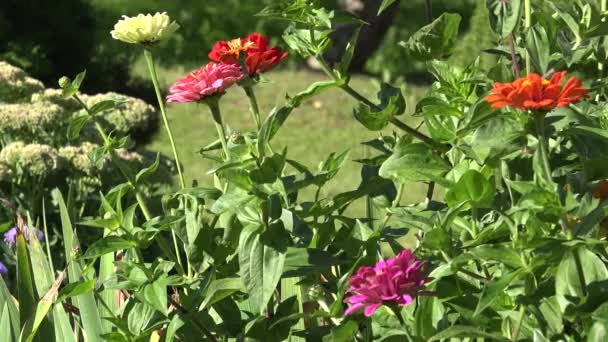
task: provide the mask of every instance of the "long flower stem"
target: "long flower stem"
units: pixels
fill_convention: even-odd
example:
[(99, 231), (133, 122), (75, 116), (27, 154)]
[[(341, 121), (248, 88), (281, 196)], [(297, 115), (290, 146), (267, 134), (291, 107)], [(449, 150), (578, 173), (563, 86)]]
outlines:
[(539, 160), (542, 170), (542, 176), (546, 182), (551, 183), (552, 181), (552, 173), (548, 157), (548, 140), (546, 136), (545, 129), (545, 113), (534, 113), (534, 117), (535, 121), (536, 131), (538, 142), (539, 156)]
[[(390, 122), (404, 131), (420, 140), (424, 143), (436, 149), (445, 150), (445, 146), (439, 146), (434, 140), (410, 126), (402, 122), (395, 118), (393, 118)], [(358, 101), (365, 104), (369, 107), (375, 110), (380, 110), (380, 108), (351, 87), (349, 84), (340, 85), (340, 89), (341, 89)], [(315, 57), (316, 58), (322, 69), (332, 80), (337, 81), (339, 80), (338, 76), (331, 70), (321, 55)]]
[(582, 292), (583, 292), (583, 297), (587, 296), (587, 286), (583, 268), (582, 263), (580, 257), (579, 251), (578, 249), (573, 251), (575, 263), (579, 280)]
[(228, 146), (227, 143), (225, 130), (218, 101), (216, 100), (210, 100), (206, 103), (209, 107), (212, 114), (215, 125), (224, 153), (226, 161), (230, 159)]
[[(113, 149), (110, 155), (111, 161), (131, 186), (135, 194), (136, 200), (146, 221), (150, 221), (152, 217), (144, 197), (139, 190), (137, 186), (121, 166), (117, 159), (118, 157)], [(161, 250), (171, 259), (176, 261), (179, 270), (184, 273), (180, 255), (177, 246), (175, 233), (173, 233), (174, 242), (176, 255), (174, 255), (168, 247), (163, 239), (157, 236), (155, 239)], [(109, 145), (109, 137), (99, 122), (93, 117), (93, 119), (96, 129), (102, 138), (105, 144)], [(93, 116), (89, 108), (77, 95), (72, 96), (84, 109), (89, 115)]]
[(511, 52), (512, 66), (516, 79), (521, 77), (521, 72), (518, 59), (517, 56), (515, 44), (515, 38), (513, 33), (512, 32), (509, 36), (509, 43)]
[(249, 100), (250, 104), (250, 110), (251, 112), (256, 125), (257, 130), (259, 131), (261, 127), (261, 120), (259, 108), (256, 96), (252, 86), (246, 85), (248, 86), (243, 86), (243, 88)]
[(160, 90), (157, 74), (152, 55), (151, 51), (145, 48), (144, 53), (148, 68), (154, 87), (161, 114), (166, 131), (169, 138), (170, 143), (175, 160), (180, 182), (181, 187), (183, 190), (186, 186), (185, 179), (182, 172), (181, 165), (173, 134), (168, 119), (166, 112), (164, 102)]
[[(524, 5), (524, 25), (526, 33), (529, 31), (532, 25), (532, 16), (531, 18), (532, 13), (531, 0), (525, 0)], [(526, 71), (528, 75), (531, 71), (531, 58), (529, 53), (526, 49)]]
[[(175, 160), (177, 170), (180, 183), (181, 189), (186, 189), (186, 184), (178, 152), (176, 146), (173, 134), (166, 112), (165, 104), (162, 97), (158, 80), (156, 69), (151, 51), (147, 48), (144, 49), (144, 54), (152, 81), (163, 121), (170, 143)], [(171, 230), (173, 244), (177, 258), (178, 264), (182, 265), (178, 241), (175, 231)], [(190, 276), (191, 268), (189, 258), (187, 258), (187, 262), (188, 276)]]

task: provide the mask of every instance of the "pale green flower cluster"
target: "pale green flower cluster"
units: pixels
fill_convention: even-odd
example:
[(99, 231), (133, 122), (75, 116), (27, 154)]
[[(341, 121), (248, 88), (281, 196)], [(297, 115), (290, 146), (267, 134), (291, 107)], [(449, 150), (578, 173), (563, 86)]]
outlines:
[(56, 149), (48, 145), (40, 144), (26, 144), (22, 142), (14, 142), (4, 147), (0, 152), (0, 163), (11, 168), (14, 172), (21, 170), (25, 171), (27, 174), (38, 177), (46, 177), (58, 171), (61, 167), (61, 161), (58, 153)]
[(166, 38), (177, 30), (179, 26), (175, 21), (171, 21), (170, 17), (164, 12), (163, 13), (147, 14), (140, 14), (135, 17), (129, 17), (125, 16), (116, 23), (111, 33), (113, 38), (127, 43), (149, 45), (156, 43)]
[(88, 175), (94, 175), (97, 169), (95, 164), (90, 157), (94, 150), (100, 146), (89, 142), (85, 142), (78, 146), (66, 146), (59, 148), (59, 155), (73, 171), (79, 172)]
[(8, 104), (0, 103), (0, 132), (8, 132), (14, 135), (19, 133), (29, 140), (39, 136), (46, 136), (50, 133), (64, 127), (61, 123), (65, 121), (65, 110), (58, 105), (48, 102), (39, 102), (37, 103), (18, 103)]
[[(116, 93), (110, 92), (108, 93), (93, 95), (79, 95), (80, 99), (88, 106), (90, 107), (99, 102), (112, 99), (123, 99), (126, 101), (118, 105), (115, 109), (99, 114), (99, 118), (104, 122), (104, 126), (109, 130), (124, 134), (130, 133), (135, 134), (146, 132), (154, 125), (158, 117), (158, 113), (155, 108), (144, 101), (136, 98), (123, 95)], [(50, 102), (60, 106), (67, 112), (72, 112), (77, 111), (81, 113), (80, 105), (75, 100), (62, 97), (62, 91), (58, 89), (47, 89), (39, 93), (33, 95), (31, 101), (35, 103), (45, 103)]]
[(33, 93), (39, 92), (44, 89), (42, 82), (28, 76), (26, 72), (5, 62), (0, 61), (0, 102), (10, 102), (27, 101)]

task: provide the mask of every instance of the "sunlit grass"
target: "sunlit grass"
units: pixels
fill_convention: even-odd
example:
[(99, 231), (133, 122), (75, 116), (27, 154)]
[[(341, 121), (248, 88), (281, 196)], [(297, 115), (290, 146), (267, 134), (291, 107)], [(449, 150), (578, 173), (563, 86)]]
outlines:
[[(322, 190), (321, 196), (330, 196), (357, 188), (361, 181), (360, 174), (360, 165), (353, 161), (376, 153), (360, 143), (378, 137), (380, 133), (389, 134), (395, 128), (389, 127), (383, 132), (370, 132), (353, 118), (353, 108), (358, 104), (347, 95), (338, 89), (332, 89), (306, 102), (299, 108), (294, 111), (272, 143), (277, 151), (287, 146), (289, 158), (301, 162), (313, 170), (332, 152), (350, 151), (350, 160), (340, 172), (339, 176)], [(168, 106), (168, 112), (188, 184), (196, 180), (200, 184), (212, 184), (212, 178), (205, 173), (214, 163), (201, 157), (198, 152), (202, 147), (217, 139), (211, 116), (206, 106), (197, 104), (173, 104)], [(286, 94), (294, 94), (308, 87), (311, 83), (327, 79), (323, 74), (309, 71), (280, 70), (265, 75), (268, 81), (261, 84), (256, 88), (258, 99), (264, 118), (273, 107), (284, 104)], [(245, 132), (254, 128), (254, 123), (250, 115), (248, 101), (241, 88), (233, 87), (221, 101), (221, 105), (224, 119), (229, 129)], [(367, 95), (374, 95), (378, 87), (378, 82), (368, 77), (356, 76), (351, 80), (353, 88)], [(176, 80), (186, 74), (189, 70), (181, 68), (160, 69), (159, 75), (161, 86), (165, 90)], [(160, 129), (145, 148), (171, 155), (171, 150), (165, 131)], [(424, 198), (426, 191), (424, 184), (408, 186), (403, 198), (403, 203), (412, 202)], [(415, 97), (420, 95), (424, 90), (419, 88), (404, 88), (408, 103), (408, 112), (402, 119), (415, 125), (416, 120), (408, 113), (415, 105)], [(145, 68), (138, 62), (133, 73), (147, 78)], [(363, 213), (363, 203), (357, 203), (352, 210)]]

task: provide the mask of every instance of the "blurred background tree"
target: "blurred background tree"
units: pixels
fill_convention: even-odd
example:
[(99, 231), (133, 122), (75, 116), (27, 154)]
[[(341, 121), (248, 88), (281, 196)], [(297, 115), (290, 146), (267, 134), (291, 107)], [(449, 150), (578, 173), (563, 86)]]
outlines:
[[(206, 52), (215, 41), (244, 35), (253, 31), (263, 32), (279, 43), (285, 23), (273, 21), (267, 22), (253, 15), (273, 0), (234, 0), (212, 1), (180, 0), (64, 0), (58, 1), (36, 0), (2, 0), (0, 6), (0, 59), (23, 68), (34, 77), (40, 79), (47, 85), (53, 85), (61, 75), (72, 75), (85, 68), (89, 71), (85, 91), (96, 92), (112, 90), (149, 99), (148, 84), (132, 76), (131, 67), (141, 55), (137, 49), (125, 49), (123, 45), (109, 38), (109, 32), (120, 15), (134, 15), (141, 12), (166, 11), (182, 25), (175, 38), (159, 47), (158, 60), (167, 66), (183, 65), (187, 67), (198, 66), (207, 60)], [(354, 70), (391, 78), (402, 78), (408, 81), (424, 84), (427, 79), (421, 64), (412, 60), (398, 42), (406, 39), (414, 32), (429, 21), (429, 14), (425, 6), (426, 0), (397, 1), (380, 19), (375, 16), (381, 0), (322, 0), (325, 7), (349, 11), (372, 23), (361, 35), (362, 42), (353, 63)], [(464, 63), (471, 63), (471, 56), (479, 56), (483, 43), (492, 39), (487, 30), (487, 14), (483, 0), (432, 0), (433, 13), (456, 12), (463, 16), (462, 32), (468, 44), (461, 44), (455, 58)], [(327, 53), (330, 60), (338, 57), (353, 31), (353, 27), (341, 27), (335, 35), (335, 48)], [(291, 58), (291, 67), (303, 65)], [(470, 21), (475, 12), (475, 19)]]

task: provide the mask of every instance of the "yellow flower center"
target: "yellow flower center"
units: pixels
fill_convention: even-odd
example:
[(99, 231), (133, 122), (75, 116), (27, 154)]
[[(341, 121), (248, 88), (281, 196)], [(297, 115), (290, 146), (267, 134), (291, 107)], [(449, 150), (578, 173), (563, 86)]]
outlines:
[(525, 81), (522, 83), (522, 86), (526, 87), (531, 86), (532, 82), (531, 84), (531, 81), (527, 80), (523, 80)]
[(228, 41), (228, 45), (229, 49), (226, 52), (227, 55), (235, 55), (239, 57), (241, 52), (245, 52), (255, 47), (255, 43), (253, 42), (247, 42), (243, 45), (242, 40), (237, 38), (230, 41)]
[(542, 85), (545, 86), (549, 85), (551, 82), (549, 80), (543, 79), (542, 81)]

